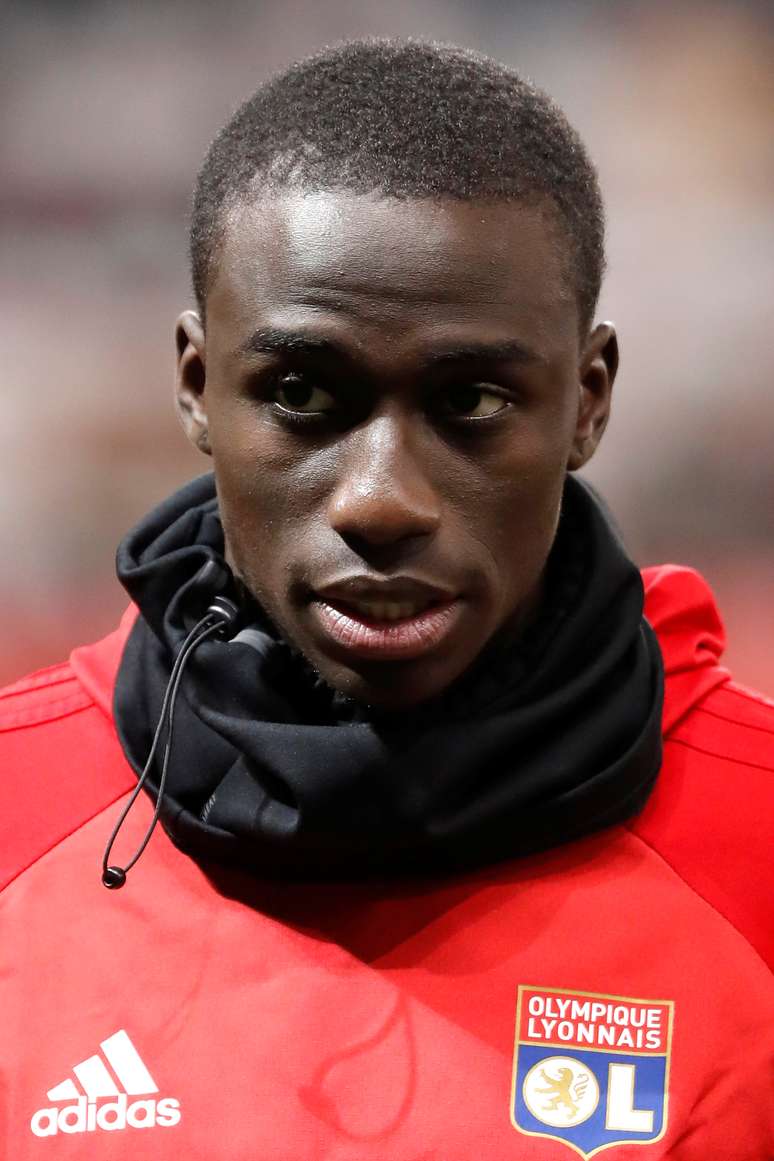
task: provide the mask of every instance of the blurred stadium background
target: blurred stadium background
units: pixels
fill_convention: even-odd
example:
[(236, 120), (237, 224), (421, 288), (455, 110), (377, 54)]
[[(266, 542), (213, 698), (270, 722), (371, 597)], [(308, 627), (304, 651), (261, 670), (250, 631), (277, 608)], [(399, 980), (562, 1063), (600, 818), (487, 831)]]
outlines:
[(212, 135), (261, 79), (291, 60), (337, 40), (366, 35), (411, 35), (455, 42), (490, 53), (518, 68), (556, 96), (588, 143), (600, 169), (609, 214), (609, 271), (600, 312), (618, 323), (623, 358), (613, 422), (589, 475), (606, 494), (638, 562), (680, 561), (702, 569), (716, 591), (729, 632), (728, 660), (741, 681), (774, 694), (773, 625), (774, 583), (774, 314), (774, 214), (774, 7), (750, 3), (533, 3), (516, 0), (271, 0), (267, 2), (45, 3), (0, 3), (0, 321), (5, 407), (0, 439), (4, 478), (0, 501), (0, 593), (6, 613), (0, 652), (0, 681), (63, 658), (71, 646), (109, 631), (126, 601), (113, 575), (114, 546), (131, 523), (178, 484), (208, 467), (179, 431), (172, 407), (173, 321), (190, 299), (186, 259), (186, 220), (192, 180)]

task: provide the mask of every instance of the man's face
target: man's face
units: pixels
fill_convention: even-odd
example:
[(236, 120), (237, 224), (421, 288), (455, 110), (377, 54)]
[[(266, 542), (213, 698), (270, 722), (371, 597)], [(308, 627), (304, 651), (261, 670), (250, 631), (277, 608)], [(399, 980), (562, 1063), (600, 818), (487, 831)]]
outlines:
[(551, 214), (536, 207), (499, 203), (389, 199), (340, 193), (287, 193), (233, 210), (208, 297), (206, 339), (196, 315), (187, 311), (178, 323), (178, 402), (190, 439), (212, 454), (229, 562), (279, 627), (331, 686), (363, 702), (389, 709), (411, 706), (440, 693), (465, 671), (498, 631), (515, 633), (539, 601), (542, 572), (555, 534), (565, 473), (587, 461), (605, 425), (615, 364), (615, 337), (610, 327), (601, 327), (580, 347), (577, 305), (560, 232)]

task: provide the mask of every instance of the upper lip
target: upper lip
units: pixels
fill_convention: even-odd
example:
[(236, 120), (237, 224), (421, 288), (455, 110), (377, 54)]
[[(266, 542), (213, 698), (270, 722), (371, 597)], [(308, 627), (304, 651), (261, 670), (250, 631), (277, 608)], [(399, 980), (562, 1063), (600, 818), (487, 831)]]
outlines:
[(328, 600), (336, 600), (344, 602), (359, 601), (370, 601), (431, 603), (446, 602), (455, 598), (457, 594), (446, 587), (437, 585), (417, 578), (402, 576), (384, 579), (360, 575), (355, 575), (315, 588), (315, 595)]

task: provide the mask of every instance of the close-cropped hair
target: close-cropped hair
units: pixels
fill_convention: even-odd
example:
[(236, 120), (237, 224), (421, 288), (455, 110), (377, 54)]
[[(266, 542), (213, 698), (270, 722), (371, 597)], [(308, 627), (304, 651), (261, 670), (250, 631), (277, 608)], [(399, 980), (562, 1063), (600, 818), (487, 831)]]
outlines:
[(409, 40), (369, 40), (346, 43), (299, 62), (265, 82), (240, 108), (212, 142), (196, 182), (191, 220), (190, 247), (193, 286), (203, 321), (208, 287), (217, 263), (228, 211), (238, 205), (284, 189), (341, 191), (406, 198), (503, 200), (552, 206), (561, 229), (577, 297), (581, 329), (586, 332), (592, 320), (604, 270), (604, 212), (596, 171), (580, 138), (554, 100), (504, 65), (467, 49)]

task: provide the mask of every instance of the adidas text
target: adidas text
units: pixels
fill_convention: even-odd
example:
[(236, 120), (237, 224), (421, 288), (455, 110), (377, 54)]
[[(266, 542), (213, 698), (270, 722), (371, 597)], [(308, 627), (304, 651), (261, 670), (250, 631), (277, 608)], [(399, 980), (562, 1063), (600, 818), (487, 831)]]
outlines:
[(178, 1124), (181, 1118), (178, 1100), (171, 1098), (134, 1100), (130, 1105), (126, 1094), (121, 1094), (114, 1099), (97, 1103), (88, 1100), (86, 1096), (79, 1097), (76, 1102), (59, 1108), (52, 1107), (39, 1109), (32, 1115), (30, 1126), (33, 1133), (39, 1137), (53, 1136), (59, 1132), (71, 1134), (100, 1130), (109, 1131), (131, 1128), (140, 1129), (158, 1126), (169, 1127)]

